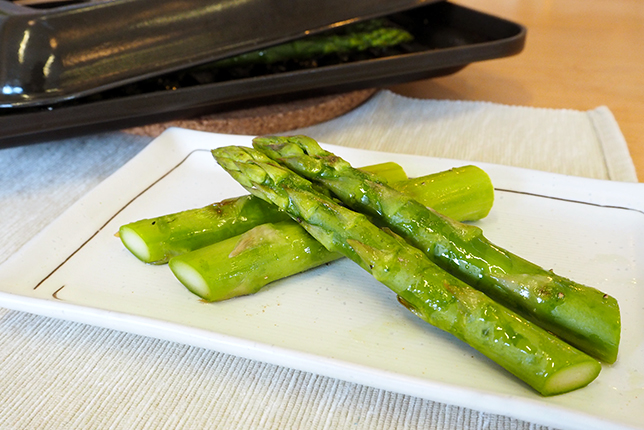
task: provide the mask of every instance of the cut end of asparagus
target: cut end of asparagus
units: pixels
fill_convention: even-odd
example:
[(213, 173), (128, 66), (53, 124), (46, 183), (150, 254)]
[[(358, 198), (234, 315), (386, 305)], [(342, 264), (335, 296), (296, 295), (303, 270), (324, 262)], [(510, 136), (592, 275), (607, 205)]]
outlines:
[(541, 390), (541, 394), (545, 396), (551, 396), (566, 393), (586, 386), (597, 378), (601, 370), (601, 365), (598, 361), (590, 360), (572, 365), (557, 372), (548, 379)]
[(210, 290), (206, 281), (199, 271), (190, 265), (178, 259), (171, 259), (169, 263), (170, 269), (180, 282), (189, 290), (196, 295), (206, 300), (209, 300), (209, 296)]
[(137, 232), (126, 226), (122, 226), (119, 230), (119, 236), (122, 242), (127, 249), (139, 259), (144, 262), (149, 263), (150, 261), (150, 250), (147, 243), (143, 240)]

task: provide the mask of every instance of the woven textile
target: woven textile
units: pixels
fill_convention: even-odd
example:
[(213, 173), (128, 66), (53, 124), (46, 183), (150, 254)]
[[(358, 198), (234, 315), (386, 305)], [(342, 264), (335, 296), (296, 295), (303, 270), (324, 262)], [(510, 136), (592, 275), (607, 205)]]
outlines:
[[(390, 392), (190, 346), (0, 308), (0, 429), (205, 429), (347, 429), (538, 430), (546, 427)], [(496, 163), (585, 177), (636, 182), (635, 171), (622, 135), (608, 108), (602, 107), (586, 112), (504, 106), (489, 103), (411, 100), (383, 90), (361, 107), (335, 120), (294, 132), (308, 134), (322, 142), (376, 150)], [(0, 150), (0, 220), (2, 236), (0, 243), (0, 262), (5, 260), (62, 212), (149, 144), (150, 139), (123, 133), (110, 133), (55, 142)]]

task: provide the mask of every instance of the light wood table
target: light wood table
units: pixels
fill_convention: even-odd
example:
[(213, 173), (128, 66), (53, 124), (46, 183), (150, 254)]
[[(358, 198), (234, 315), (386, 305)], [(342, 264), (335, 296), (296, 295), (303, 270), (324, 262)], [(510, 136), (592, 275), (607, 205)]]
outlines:
[(612, 111), (626, 139), (640, 182), (644, 182), (644, 3), (640, 0), (454, 0), (455, 3), (523, 24), (528, 29), (525, 50), (516, 56), (472, 64), (454, 75), (395, 86), (390, 89), (400, 94), (422, 98), (488, 101), (504, 104), (566, 109), (587, 110), (604, 105)]

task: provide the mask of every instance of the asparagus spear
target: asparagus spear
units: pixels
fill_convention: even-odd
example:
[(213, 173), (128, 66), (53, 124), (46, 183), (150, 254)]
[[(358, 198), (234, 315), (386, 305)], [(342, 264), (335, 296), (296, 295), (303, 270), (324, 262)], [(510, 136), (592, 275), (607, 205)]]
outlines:
[(173, 256), (182, 254), (245, 232), (259, 224), (282, 221), (288, 218), (283, 212), (259, 199), (248, 195), (229, 199), (205, 207), (149, 219), (139, 220), (119, 227), (119, 236), (125, 247), (143, 262), (154, 264), (164, 264)]
[(484, 237), (480, 228), (460, 223), (443, 216), (379, 181), (362, 174), (340, 158), (322, 149), (313, 139), (304, 136), (255, 138), (254, 145), (270, 157), (308, 178), (319, 182), (329, 189), (348, 206), (374, 215), (424, 253), (439, 266), (513, 310), (554, 333), (578, 348), (606, 362), (613, 363), (617, 358), (620, 335), (620, 314), (617, 301), (612, 297), (591, 287), (585, 286), (546, 270), (491, 243)]
[[(208, 206), (136, 221), (120, 227), (118, 235), (126, 248), (143, 262), (153, 264), (165, 264), (174, 256), (183, 254), (243, 233), (260, 224), (287, 221), (289, 217), (272, 205), (250, 195), (220, 201)], [(362, 167), (363, 171), (379, 176), (383, 179), (400, 182), (408, 179), (402, 167), (396, 163), (386, 162)], [(418, 189), (409, 192), (422, 200), (423, 189), (430, 189), (422, 186)], [(484, 202), (477, 210), (485, 211), (486, 207)], [(428, 198), (436, 198), (433, 194), (440, 191), (434, 190)]]
[[(313, 268), (341, 257), (340, 253), (333, 253), (320, 246), (304, 229), (289, 219), (276, 224), (263, 224), (237, 236), (171, 258), (168, 265), (174, 274), (188, 289), (206, 301), (219, 301), (243, 295), (253, 294), (269, 283)], [(416, 195), (428, 205), (439, 208), (441, 212), (462, 219), (478, 219), (487, 215), (493, 202), (493, 189), (487, 173), (474, 166), (465, 166), (447, 171), (396, 183), (392, 186), (405, 190), (408, 195)], [(387, 166), (378, 166), (381, 172)]]
[(383, 20), (374, 20), (370, 22), (354, 24), (340, 34), (322, 34), (315, 36), (311, 36), (259, 50), (253, 51), (210, 63), (207, 68), (225, 68), (255, 64), (270, 64), (282, 61), (293, 60), (303, 60), (312, 59), (331, 54), (342, 54), (366, 50), (370, 48), (378, 48), (392, 46), (413, 40), (413, 36), (405, 30), (397, 27), (385, 26)]
[(555, 395), (586, 386), (598, 376), (601, 366), (597, 361), (535, 325), (515, 314), (436, 266), (420, 251), (393, 234), (383, 231), (370, 222), (366, 216), (338, 205), (329, 197), (315, 191), (310, 182), (273, 162), (261, 153), (250, 148), (226, 147), (213, 150), (213, 154), (219, 164), (252, 194), (276, 205), (287, 213), (329, 250), (338, 252), (351, 259), (396, 293), (404, 305), (420, 318), (464, 341), (528, 384), (544, 396)]
[(476, 221), (486, 217), (492, 207), (494, 199), (494, 189), (491, 181), (487, 173), (478, 167), (471, 165), (467, 165), (426, 176), (411, 178), (403, 182), (389, 183), (393, 188), (421, 203), (450, 218), (460, 221)]
[(169, 267), (178, 280), (192, 292), (207, 302), (221, 301), (236, 297), (255, 293), (269, 283), (316, 267), (339, 258), (340, 254), (329, 251), (313, 238), (298, 224), (290, 219), (277, 223), (268, 223), (260, 225), (242, 234), (169, 259)]
[[(257, 198), (248, 195), (234, 199), (230, 199), (204, 207), (137, 221), (121, 226), (119, 230), (119, 236), (127, 249), (144, 262), (154, 264), (165, 264), (171, 258), (243, 233), (260, 224), (279, 222), (289, 218), (280, 211)], [(376, 175), (393, 183), (394, 187), (404, 189), (407, 194), (428, 205), (435, 205), (447, 215), (460, 220), (474, 220), (486, 217), (493, 203), (493, 187), (489, 178), (483, 171), (473, 166), (465, 166), (449, 171), (408, 180), (401, 166), (391, 161), (361, 168), (365, 172)]]

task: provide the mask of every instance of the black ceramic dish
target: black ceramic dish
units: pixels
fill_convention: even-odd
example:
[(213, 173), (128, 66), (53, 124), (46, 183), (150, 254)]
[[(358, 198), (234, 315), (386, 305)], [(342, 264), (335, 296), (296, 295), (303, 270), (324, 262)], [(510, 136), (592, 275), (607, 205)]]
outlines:
[[(447, 2), (431, 2), (415, 8), (389, 14), (388, 18), (414, 34), (414, 43), (398, 48), (346, 57), (323, 59), (313, 64), (284, 64), (268, 69), (260, 69), (238, 76), (217, 76), (214, 80), (197, 78), (187, 69), (175, 70), (159, 76), (146, 76), (97, 93), (73, 97), (68, 100), (35, 106), (16, 106), (0, 109), (0, 148), (85, 134), (125, 128), (255, 105), (264, 105), (292, 99), (369, 88), (379, 87), (454, 73), (472, 62), (504, 57), (520, 52), (525, 44), (526, 30), (520, 25)], [(180, 85), (166, 85), (169, 81)]]

